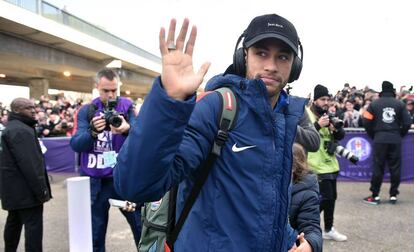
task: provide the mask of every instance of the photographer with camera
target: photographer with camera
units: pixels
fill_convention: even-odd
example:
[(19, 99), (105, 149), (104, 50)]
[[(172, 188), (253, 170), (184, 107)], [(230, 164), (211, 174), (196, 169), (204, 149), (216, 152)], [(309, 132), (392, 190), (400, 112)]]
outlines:
[[(131, 101), (122, 97), (117, 97), (117, 93), (119, 78), (116, 72), (111, 69), (103, 69), (96, 74), (96, 87), (99, 92), (99, 97), (95, 99), (89, 104), (82, 107), (79, 111), (77, 118), (77, 130), (75, 134), (71, 139), (70, 143), (73, 150), (80, 153), (80, 169), (81, 175), (90, 176), (91, 192), (93, 245), (94, 251), (105, 251), (105, 241), (108, 219), (109, 207), (110, 209), (109, 199), (121, 199), (114, 190), (112, 173), (115, 165), (117, 155), (127, 137), (132, 122), (135, 118), (133, 110), (133, 105)], [(133, 211), (136, 209), (124, 209), (120, 211), (126, 218), (131, 228), (135, 240), (135, 244), (138, 245), (141, 231), (140, 216), (140, 211)]]
[[(345, 132), (343, 128), (343, 122), (338, 118), (328, 113), (329, 104), (331, 97), (326, 87), (318, 84), (314, 90), (314, 97), (312, 105), (306, 109), (310, 119), (319, 133), (320, 139), (320, 146), (317, 152), (308, 152), (308, 163), (311, 170), (317, 174), (320, 192), (320, 212), (324, 212), (324, 223), (323, 238), (326, 239), (338, 241), (346, 241), (347, 237), (333, 228), (335, 203), (337, 198), (337, 178), (339, 171), (339, 164), (335, 154), (336, 148), (332, 149), (335, 142), (342, 139), (345, 135)], [(332, 147), (331, 148), (328, 153), (328, 147)]]

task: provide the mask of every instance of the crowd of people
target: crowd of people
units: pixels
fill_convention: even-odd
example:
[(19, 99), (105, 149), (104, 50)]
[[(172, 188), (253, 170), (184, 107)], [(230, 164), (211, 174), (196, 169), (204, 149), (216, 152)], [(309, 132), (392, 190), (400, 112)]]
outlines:
[[(357, 88), (356, 86), (352, 86), (348, 83), (345, 83), (342, 90), (338, 90), (335, 94), (332, 94), (332, 98), (329, 105), (329, 112), (343, 121), (343, 128), (363, 128), (362, 115), (373, 101), (378, 99), (381, 90), (375, 90), (369, 87), (368, 85), (362, 88)], [(396, 98), (404, 102), (405, 105), (410, 114), (412, 120), (412, 124), (411, 128), (414, 128), (414, 95), (413, 86), (408, 88), (402, 84), (399, 90), (395, 90)]]
[[(72, 101), (66, 98), (63, 93), (58, 94), (55, 99), (51, 99), (48, 95), (42, 95), (39, 100), (32, 99), (35, 105), (36, 118), (37, 122), (36, 129), (37, 133), (40, 138), (47, 137), (53, 137), (72, 136), (75, 124), (74, 121), (75, 112), (83, 105), (82, 99), (77, 99), (76, 101)], [(1, 120), (1, 124), (5, 125), (7, 124), (8, 116), (11, 112), (9, 104), (2, 104), (0, 108)]]
[[(72, 136), (74, 132), (74, 127), (76, 124), (74, 119), (75, 113), (80, 107), (88, 102), (81, 99), (77, 99), (73, 101), (65, 97), (63, 92), (51, 99), (46, 94), (38, 100), (33, 100), (35, 104), (38, 123), (36, 127), (39, 137), (47, 137)], [(342, 120), (345, 128), (362, 128), (362, 115), (371, 102), (379, 98), (380, 90), (375, 90), (367, 86), (362, 88), (345, 83), (342, 89), (333, 94), (329, 104), (329, 112), (334, 116)], [(404, 102), (413, 122), (411, 128), (414, 128), (414, 93), (413, 86), (408, 87), (401, 85), (400, 89), (396, 91), (396, 98)], [(0, 101), (0, 131), (7, 123), (7, 118), (10, 110), (10, 106)]]
[[(72, 100), (66, 97), (63, 92), (52, 96), (46, 95), (42, 95), (39, 100), (31, 99), (35, 103), (36, 118), (37, 122), (36, 126), (36, 130), (39, 138), (48, 137), (70, 137), (75, 133), (76, 123), (76, 116), (79, 109), (90, 101), (85, 101), (79, 98), (75, 100)], [(11, 111), (10, 104), (5, 104), (0, 101), (0, 131), (7, 125), (8, 117)], [(134, 104), (134, 109), (140, 108)], [(138, 105), (140, 101), (138, 99)]]

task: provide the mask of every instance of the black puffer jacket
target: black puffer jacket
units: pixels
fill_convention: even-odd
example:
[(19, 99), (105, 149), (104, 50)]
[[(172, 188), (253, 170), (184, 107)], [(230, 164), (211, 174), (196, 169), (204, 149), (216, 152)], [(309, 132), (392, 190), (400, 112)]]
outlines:
[(300, 233), (302, 232), (305, 234), (305, 238), (313, 248), (313, 252), (321, 252), (323, 243), (322, 236), (322, 232), (320, 226), (319, 196), (319, 188), (317, 179), (317, 175), (308, 173), (310, 174), (305, 175), (300, 182), (293, 184), (292, 191), (292, 202), (289, 214), (290, 225)]
[(21, 116), (17, 114), (11, 113), (9, 117), (9, 121), (6, 128), (1, 135), (2, 140), (1, 142), (3, 149), (0, 157), (1, 161), (0, 172), (2, 173), (0, 185), (2, 188), (2, 207), (6, 210), (11, 210), (28, 208), (40, 205), (47, 201), (51, 198), (51, 191), (44, 159), (38, 139), (34, 127), (35, 120)]

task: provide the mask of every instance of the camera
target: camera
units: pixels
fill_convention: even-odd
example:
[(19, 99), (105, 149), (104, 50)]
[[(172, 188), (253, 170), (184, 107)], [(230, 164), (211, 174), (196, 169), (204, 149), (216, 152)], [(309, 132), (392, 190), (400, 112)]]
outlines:
[(347, 159), (354, 164), (356, 164), (359, 160), (359, 158), (351, 152), (351, 151), (340, 145), (337, 142), (333, 141), (327, 141), (329, 142), (325, 142), (325, 147), (328, 154), (331, 155), (337, 154), (339, 156), (343, 157)]
[(339, 129), (343, 127), (344, 123), (342, 120), (337, 117), (336, 116), (334, 113), (329, 113), (328, 115), (330, 124), (331, 124), (337, 129)]
[(117, 104), (117, 100), (111, 99), (107, 101), (105, 107), (103, 111), (103, 118), (105, 119), (106, 125), (105, 130), (110, 130), (110, 125), (111, 125), (116, 128), (118, 128), (122, 123), (122, 119), (120, 118), (119, 117), (120, 114), (116, 111), (115, 112), (115, 108)]
[(62, 129), (67, 129), (68, 127), (68, 125), (66, 121), (62, 121), (61, 124)]

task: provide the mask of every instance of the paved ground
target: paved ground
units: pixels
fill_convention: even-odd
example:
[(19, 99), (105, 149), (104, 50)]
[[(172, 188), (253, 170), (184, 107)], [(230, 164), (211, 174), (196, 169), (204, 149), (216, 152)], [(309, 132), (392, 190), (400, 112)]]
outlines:
[[(402, 184), (400, 188), (401, 194), (397, 205), (391, 205), (386, 200), (378, 206), (373, 206), (362, 203), (362, 198), (368, 195), (369, 183), (359, 183), (343, 182), (338, 184), (339, 198), (337, 202), (335, 225), (336, 229), (347, 235), (349, 240), (343, 243), (324, 241), (324, 252), (340, 252), (345, 251), (360, 252), (381, 252), (414, 251), (414, 184)], [(44, 220), (44, 252), (52, 252), (69, 251), (68, 234), (66, 187), (64, 181), (65, 177), (58, 175), (53, 175), (52, 187), (54, 199), (45, 205)], [(107, 252), (117, 251), (130, 252), (135, 251), (132, 235), (125, 220), (116, 208), (110, 211), (110, 220), (107, 238)], [(0, 210), (0, 251), (4, 251), (3, 238), (3, 229), (6, 216), (6, 211)], [(386, 193), (389, 188), (389, 183), (383, 185), (382, 200), (389, 198)], [(24, 251), (20, 245), (19, 251)]]

